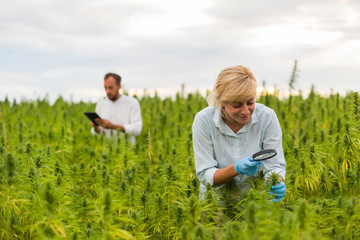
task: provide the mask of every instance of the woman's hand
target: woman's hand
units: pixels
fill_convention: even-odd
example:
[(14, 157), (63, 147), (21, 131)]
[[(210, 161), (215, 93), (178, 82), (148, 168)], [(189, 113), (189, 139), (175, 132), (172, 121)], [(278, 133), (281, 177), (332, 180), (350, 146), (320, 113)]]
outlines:
[(286, 187), (284, 181), (282, 181), (277, 184), (273, 185), (272, 184), (270, 191), (268, 192), (274, 196), (273, 202), (279, 202), (284, 198), (286, 191)]
[(235, 170), (240, 174), (245, 175), (252, 175), (256, 173), (258, 169), (258, 165), (262, 164), (261, 163), (261, 161), (253, 161), (253, 159), (254, 158), (250, 157), (246, 159), (237, 160), (234, 165)]

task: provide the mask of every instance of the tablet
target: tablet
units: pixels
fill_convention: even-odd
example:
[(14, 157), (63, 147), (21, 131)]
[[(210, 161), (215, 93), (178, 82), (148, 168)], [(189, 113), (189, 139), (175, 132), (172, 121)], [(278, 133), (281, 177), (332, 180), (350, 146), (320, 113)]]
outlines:
[(97, 118), (101, 119), (99, 115), (95, 112), (84, 112), (85, 115), (93, 122), (95, 126), (98, 126), (98, 124), (96, 124), (95, 119)]

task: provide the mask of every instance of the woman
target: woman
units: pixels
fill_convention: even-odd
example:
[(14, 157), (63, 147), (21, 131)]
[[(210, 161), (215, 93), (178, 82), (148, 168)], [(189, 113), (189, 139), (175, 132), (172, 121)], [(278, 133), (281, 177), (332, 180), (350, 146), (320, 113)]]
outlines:
[[(226, 68), (220, 72), (212, 93), (208, 96), (208, 102), (210, 106), (198, 112), (194, 119), (192, 130), (193, 130), (193, 145), (195, 160), (196, 174), (201, 183), (200, 188), (200, 193), (204, 192), (208, 183), (212, 186), (221, 188), (231, 180), (240, 192), (250, 187), (245, 181), (250, 177), (256, 176), (262, 170), (265, 174), (265, 178), (268, 178), (273, 172), (279, 176), (280, 183), (272, 186), (272, 193), (275, 197), (273, 201), (281, 201), (285, 195), (286, 188), (284, 183), (286, 166), (282, 146), (282, 134), (279, 122), (273, 110), (261, 104), (255, 103), (257, 85), (256, 80), (250, 70), (246, 67), (240, 65), (238, 66)], [(251, 156), (255, 153), (265, 149), (275, 149), (278, 154), (274, 157), (268, 160), (261, 162), (254, 162)]]

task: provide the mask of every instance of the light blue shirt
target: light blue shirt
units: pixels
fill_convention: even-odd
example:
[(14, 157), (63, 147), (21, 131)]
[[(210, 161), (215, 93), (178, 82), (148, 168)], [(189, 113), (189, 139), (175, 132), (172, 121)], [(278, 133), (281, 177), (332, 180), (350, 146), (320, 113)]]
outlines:
[[(214, 175), (217, 170), (230, 165), (239, 159), (247, 158), (259, 151), (267, 149), (274, 149), (278, 152), (276, 156), (263, 162), (259, 166), (259, 171), (262, 170), (265, 174), (266, 179), (274, 172), (280, 175), (285, 179), (286, 169), (286, 165), (282, 147), (282, 133), (280, 125), (276, 115), (274, 111), (262, 104), (256, 103), (254, 111), (249, 122), (245, 125), (236, 133), (231, 130), (229, 126), (225, 124), (218, 111), (214, 106), (207, 107), (196, 114), (192, 127), (193, 135), (193, 147), (195, 160), (196, 174), (201, 183), (200, 188), (200, 194), (204, 191), (207, 184), (213, 185), (214, 181)], [(233, 179), (236, 187), (241, 191), (249, 188), (245, 181), (250, 176), (237, 174)]]

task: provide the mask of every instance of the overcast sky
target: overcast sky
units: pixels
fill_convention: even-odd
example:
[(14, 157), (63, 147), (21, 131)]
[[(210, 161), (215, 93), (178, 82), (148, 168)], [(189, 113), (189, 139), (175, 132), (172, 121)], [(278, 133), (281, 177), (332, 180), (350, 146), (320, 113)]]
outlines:
[(172, 94), (180, 89), (183, 83), (187, 91), (212, 89), (218, 73), (225, 67), (241, 64), (250, 67), (261, 87), (264, 80), (269, 88), (275, 85), (280, 89), (287, 90), (294, 62), (298, 61), (298, 77), (295, 88), (306, 91), (314, 84), (316, 90), (337, 92), (360, 91), (360, 1), (356, 0), (254, 0), (250, 1), (228, 0), (80, 0), (74, 1), (66, 0), (0, 0), (0, 101), (6, 97), (34, 99), (48, 94), (52, 100), (61, 95), (66, 99), (96, 101), (105, 96), (103, 88), (103, 77), (106, 72), (115, 72), (123, 76), (123, 89), (140, 94), (146, 88), (151, 94), (156, 88), (160, 95)]

